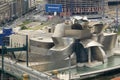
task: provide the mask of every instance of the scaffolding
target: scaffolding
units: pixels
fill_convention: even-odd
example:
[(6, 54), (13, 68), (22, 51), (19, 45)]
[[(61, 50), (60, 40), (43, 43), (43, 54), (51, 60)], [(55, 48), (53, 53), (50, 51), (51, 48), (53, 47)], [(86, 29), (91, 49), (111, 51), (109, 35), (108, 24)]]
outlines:
[(107, 0), (48, 0), (46, 1), (50, 4), (62, 4), (62, 11), (61, 15), (64, 15), (62, 16), (66, 15), (79, 14), (84, 15), (99, 14), (103, 14), (104, 9), (104, 5), (105, 7), (106, 5)]

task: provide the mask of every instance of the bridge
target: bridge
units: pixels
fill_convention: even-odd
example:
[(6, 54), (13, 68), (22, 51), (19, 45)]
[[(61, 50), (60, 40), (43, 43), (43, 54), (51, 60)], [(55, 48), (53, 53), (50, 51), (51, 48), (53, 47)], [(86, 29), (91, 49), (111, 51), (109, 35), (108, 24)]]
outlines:
[[(15, 77), (20, 80), (22, 80), (22, 78), (23, 74), (28, 73), (29, 77), (29, 80), (55, 80), (53, 78), (41, 72), (34, 70), (29, 67), (28, 67), (24, 65), (23, 67), (23, 64), (17, 63), (14, 61), (7, 58), (4, 58), (4, 72), (9, 74)], [(2, 60), (0, 56), (0, 71), (2, 67), (1, 64), (2, 66)]]
[[(0, 49), (1, 49), (0, 58), (0, 71), (2, 72), (1, 74), (1, 78), (0, 80), (4, 80), (4, 73), (6, 73), (10, 75), (11, 75), (19, 80), (23, 80), (22, 77), (24, 76), (22, 75), (27, 73), (29, 77), (29, 80), (54, 80), (54, 79), (46, 74), (45, 74), (42, 72), (40, 72), (29, 67), (31, 66), (28, 66), (28, 36), (24, 35), (23, 35), (13, 34), (15, 35), (11, 35), (11, 38), (13, 42), (10, 44), (15, 44), (13, 43), (17, 41), (14, 41), (12, 37), (14, 37), (16, 39), (23, 38), (21, 37), (25, 38), (25, 40), (23, 39), (25, 41), (25, 45), (22, 44), (24, 43), (23, 41), (20, 47), (20, 44), (18, 48), (16, 44), (16, 47), (5, 47), (7, 46), (3, 45), (2, 46)], [(13, 53), (17, 51), (26, 51), (26, 62), (20, 62), (4, 56), (6, 54), (8, 53), (6, 52), (13, 52)], [(3, 39), (3, 41), (5, 45), (5, 42)]]

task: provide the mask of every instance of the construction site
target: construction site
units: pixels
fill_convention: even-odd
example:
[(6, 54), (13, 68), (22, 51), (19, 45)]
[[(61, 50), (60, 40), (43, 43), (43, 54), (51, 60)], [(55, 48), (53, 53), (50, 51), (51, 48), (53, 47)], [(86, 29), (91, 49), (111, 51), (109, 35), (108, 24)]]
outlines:
[(69, 16), (74, 14), (83, 15), (94, 15), (92, 14), (96, 15), (94, 14), (99, 15), (103, 15), (103, 12), (106, 11), (104, 10), (108, 8), (108, 0), (47, 0), (48, 4), (62, 4), (62, 12), (59, 14), (62, 16)]

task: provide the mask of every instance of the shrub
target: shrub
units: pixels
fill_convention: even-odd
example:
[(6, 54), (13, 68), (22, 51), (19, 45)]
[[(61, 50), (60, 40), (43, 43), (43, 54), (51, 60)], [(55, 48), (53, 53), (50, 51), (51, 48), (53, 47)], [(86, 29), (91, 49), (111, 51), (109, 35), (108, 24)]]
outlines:
[(23, 30), (27, 29), (27, 27), (23, 25), (21, 28), (21, 30)]

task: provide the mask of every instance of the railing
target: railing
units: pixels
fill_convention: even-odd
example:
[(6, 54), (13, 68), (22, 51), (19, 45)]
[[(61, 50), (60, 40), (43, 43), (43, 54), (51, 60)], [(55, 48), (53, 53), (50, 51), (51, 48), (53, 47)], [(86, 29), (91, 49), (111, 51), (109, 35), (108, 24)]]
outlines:
[[(14, 76), (20, 79), (24, 78), (23, 77), (23, 74), (28, 74), (29, 76), (29, 80), (50, 80), (53, 78), (51, 77), (50, 77), (47, 75), (43, 73), (32, 69), (28, 67), (27, 67), (15, 62), (16, 61), (13, 61), (7, 58), (4, 58), (4, 72), (10, 73), (9, 74)], [(2, 60), (0, 56), (0, 70), (2, 66), (1, 67), (2, 64)]]

